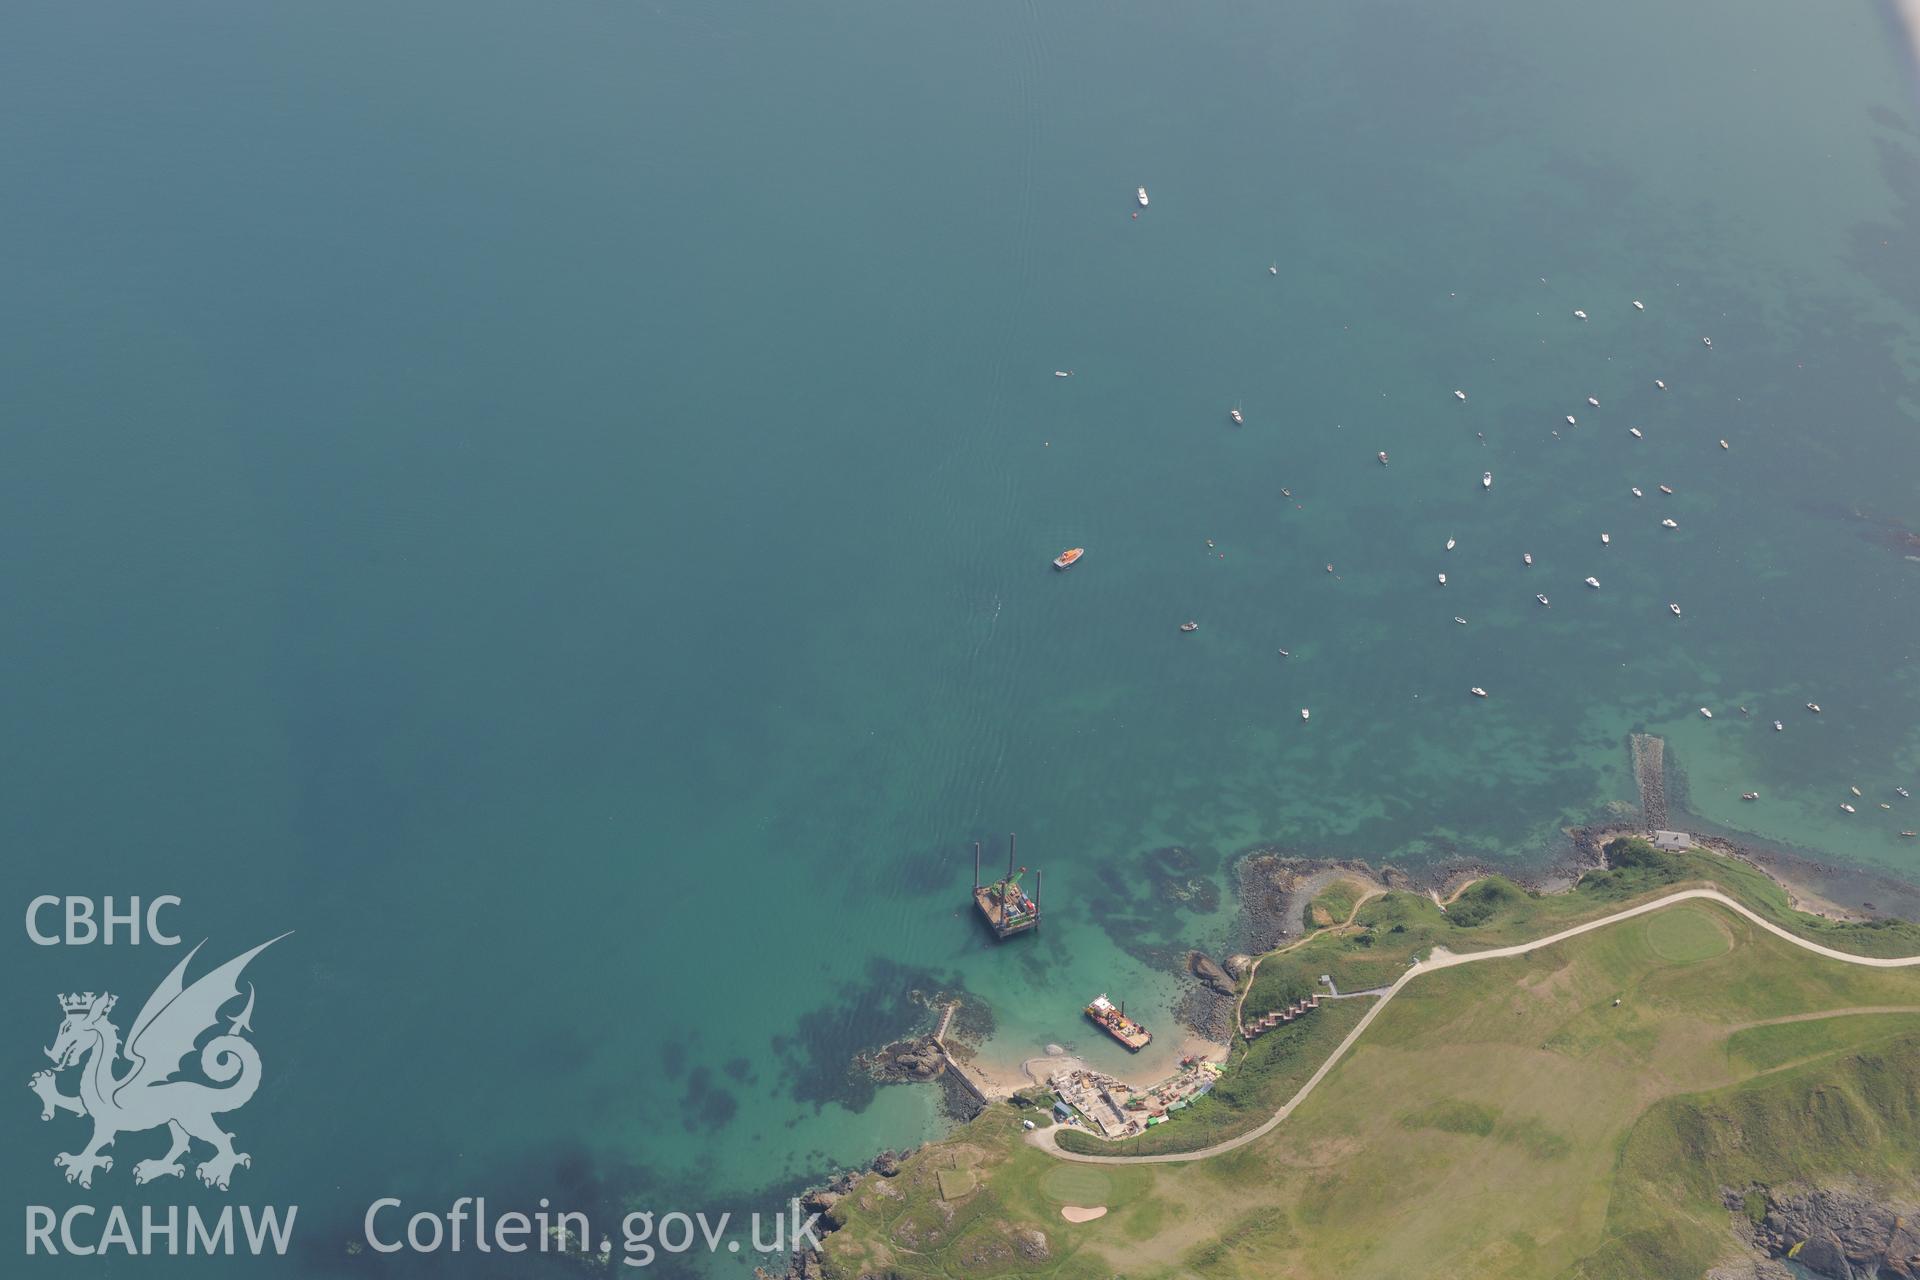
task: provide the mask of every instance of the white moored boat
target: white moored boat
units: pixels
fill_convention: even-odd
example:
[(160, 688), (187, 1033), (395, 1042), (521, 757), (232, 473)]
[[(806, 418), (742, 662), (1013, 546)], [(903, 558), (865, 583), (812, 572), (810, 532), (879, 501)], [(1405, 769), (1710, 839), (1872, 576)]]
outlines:
[(1492, 472), (1484, 472), (1481, 481), (1483, 489), (1490, 489), (1493, 482)]
[(1574, 317), (1584, 321), (1588, 318), (1587, 314), (1584, 310), (1576, 309), (1572, 313)]
[(1149, 206), (1149, 198), (1147, 190), (1143, 185), (1137, 189), (1137, 199), (1140, 206), (1145, 207)]
[(1669, 603), (1670, 612), (1677, 617), (1682, 616), (1682, 611), (1680, 606), (1676, 603)]
[(1610, 533), (1603, 532), (1600, 536), (1600, 540), (1603, 546), (1606, 545), (1610, 545)]
[(1699, 710), (1702, 717), (1708, 719), (1712, 719), (1713, 717), (1711, 710), (1705, 707), (1701, 707)]
[(1437, 576), (1438, 585), (1445, 586), (1447, 583), (1447, 577), (1445, 573), (1439, 573)]
[(1536, 600), (1543, 606), (1550, 606), (1549, 598), (1543, 594), (1536, 594)]
[(1676, 521), (1670, 518), (1666, 518), (1661, 521), (1662, 526), (1669, 529), (1676, 529), (1679, 527)]
[(1656, 378), (1655, 383), (1656, 388), (1663, 391), (1666, 389), (1666, 385), (1663, 380), (1657, 379)]
[(1467, 394), (1462, 389), (1456, 389), (1453, 393), (1456, 399), (1462, 402), (1467, 401)]
[(1306, 708), (1302, 708), (1300, 712), (1300, 717), (1303, 722), (1310, 721), (1310, 710)]
[(1530, 567), (1533, 563), (1533, 558), (1531, 553), (1523, 553), (1523, 564)]
[(1632, 487), (1630, 491), (1634, 497), (1641, 498), (1644, 496), (1642, 490), (1636, 486), (1637, 487)]
[(1644, 311), (1645, 307), (1643, 302), (1635, 298), (1632, 303), (1633, 307), (1637, 310)]
[(1445, 544), (1445, 550), (1450, 551), (1454, 549), (1456, 545), (1455, 539), (1449, 537)]
[(1584, 579), (1585, 584), (1591, 588), (1596, 589), (1600, 588), (1600, 583), (1597, 578), (1590, 576)]
[(1489, 697), (1487, 693), (1482, 687), (1475, 686), (1470, 688), (1470, 693), (1475, 696), (1481, 698)]

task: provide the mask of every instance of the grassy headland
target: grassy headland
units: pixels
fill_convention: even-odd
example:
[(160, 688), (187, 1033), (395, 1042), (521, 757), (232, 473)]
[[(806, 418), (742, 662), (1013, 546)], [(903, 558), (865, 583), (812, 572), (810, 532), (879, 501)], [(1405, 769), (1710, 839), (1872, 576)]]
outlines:
[[(1920, 970), (1870, 970), (1809, 954), (1713, 903), (1687, 902), (1527, 954), (1436, 971), (1408, 985), (1300, 1109), (1272, 1133), (1199, 1164), (1070, 1166), (1022, 1142), (1021, 1111), (996, 1106), (951, 1141), (928, 1147), (896, 1181), (867, 1177), (844, 1203), (846, 1228), (828, 1239), (828, 1265), (835, 1275), (1152, 1275), (1350, 1277), (1432, 1274), (1615, 1277), (1693, 1274), (1738, 1246), (1719, 1189), (1849, 1172), (1912, 1192), (1920, 1102)], [(1503, 880), (1482, 881), (1443, 912), (1428, 898), (1396, 892), (1363, 904), (1354, 926), (1269, 957), (1259, 972), (1334, 973), (1343, 990), (1392, 981), (1414, 953), (1437, 944), (1459, 951), (1529, 940), (1692, 883), (1711, 883), (1792, 932), (1859, 954), (1920, 953), (1920, 932), (1907, 925), (1828, 924), (1791, 911), (1780, 887), (1746, 866), (1706, 854), (1662, 855), (1626, 845), (1610, 870), (1590, 874), (1569, 894), (1537, 895)], [(1313, 1033), (1314, 1019), (1363, 1001), (1328, 1002), (1262, 1058), (1243, 1048), (1235, 1067), (1248, 1072), (1239, 1090), (1216, 1086), (1217, 1114), (1193, 1110), (1200, 1147), (1263, 1120), (1338, 1037)], [(938, 1166), (958, 1147), (975, 1175), (952, 1200), (939, 1198)], [(1109, 1207), (1098, 1221), (1067, 1224), (1060, 1204)], [(1181, 1143), (1179, 1119), (1142, 1137)]]

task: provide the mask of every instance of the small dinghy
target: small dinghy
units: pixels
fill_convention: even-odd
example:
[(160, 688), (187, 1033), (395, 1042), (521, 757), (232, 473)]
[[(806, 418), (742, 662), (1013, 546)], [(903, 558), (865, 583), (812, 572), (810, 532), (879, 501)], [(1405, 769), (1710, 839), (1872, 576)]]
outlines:
[(1658, 486), (1660, 492), (1664, 495), (1671, 496), (1675, 492), (1671, 487), (1665, 484), (1662, 484)]

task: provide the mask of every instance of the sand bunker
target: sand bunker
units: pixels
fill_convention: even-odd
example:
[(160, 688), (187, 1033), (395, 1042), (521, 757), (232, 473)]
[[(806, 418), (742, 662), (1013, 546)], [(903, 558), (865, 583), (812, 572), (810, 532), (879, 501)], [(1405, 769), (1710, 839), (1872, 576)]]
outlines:
[(1095, 1220), (1105, 1216), (1109, 1210), (1104, 1205), (1090, 1208), (1069, 1205), (1062, 1207), (1060, 1211), (1062, 1215), (1068, 1222), (1077, 1224)]

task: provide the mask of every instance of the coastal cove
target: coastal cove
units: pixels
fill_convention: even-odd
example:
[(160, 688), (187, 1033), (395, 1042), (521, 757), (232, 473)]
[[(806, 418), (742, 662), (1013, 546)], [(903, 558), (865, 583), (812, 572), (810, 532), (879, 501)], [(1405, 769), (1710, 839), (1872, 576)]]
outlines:
[[(1525, 1223), (1526, 1251), (1481, 1257), (1484, 1274), (1613, 1276), (1698, 1273), (1716, 1260), (1730, 1265), (1713, 1276), (1775, 1275), (1739, 1262), (1744, 1232), (1728, 1233), (1727, 1210), (1753, 1217), (1752, 1258), (1805, 1255), (1818, 1275), (1848, 1275), (1833, 1239), (1843, 1231), (1855, 1263), (1881, 1252), (1898, 1268), (1916, 1249), (1856, 1223), (1900, 1221), (1873, 1189), (1887, 1171), (1910, 1171), (1912, 1160), (1878, 1154), (1888, 1142), (1900, 1151), (1915, 1079), (1909, 1047), (1920, 1031), (1920, 926), (1895, 922), (1838, 922), (1792, 910), (1782, 888), (1744, 864), (1696, 850), (1665, 854), (1633, 836), (1608, 841), (1607, 863), (1557, 895), (1529, 895), (1494, 876), (1461, 887), (1449, 907), (1404, 889), (1383, 889), (1358, 941), (1402, 933), (1412, 906), (1433, 906), (1470, 950), (1416, 944), (1407, 968), (1297, 1086), (1271, 1116), (1253, 1115), (1223, 1140), (1142, 1150), (1140, 1142), (1178, 1136), (1185, 1115), (1137, 1140), (1093, 1142), (1082, 1129), (1054, 1124), (1037, 1092), (992, 1107), (949, 1139), (814, 1194), (837, 1228), (821, 1256), (796, 1256), (791, 1275), (937, 1274), (956, 1257), (999, 1257), (1002, 1268), (1053, 1274), (1064, 1250), (1072, 1275), (1097, 1274), (1108, 1257), (1161, 1266), (1184, 1255), (1186, 1234), (1161, 1227), (1170, 1200), (1224, 1230), (1233, 1274), (1400, 1275), (1409, 1247), (1463, 1251), (1458, 1231), (1436, 1238), (1419, 1225), (1432, 1215)], [(1553, 1169), (1574, 1151), (1565, 1131), (1610, 1113), (1629, 1152), (1657, 1149), (1673, 1110), (1701, 1112), (1728, 1132), (1708, 1140), (1683, 1124), (1681, 1178), (1727, 1173), (1730, 1146), (1758, 1179), (1688, 1204), (1673, 1224), (1678, 1234), (1652, 1239), (1573, 1205), (1591, 1190)], [(1461, 1201), (1432, 1170), (1458, 1148), (1425, 1140), (1422, 1129), (1520, 1144), (1534, 1187)], [(1747, 1079), (1736, 1091), (1762, 1107), (1808, 1108), (1820, 1133), (1784, 1134), (1778, 1121), (1686, 1097), (1683, 1091)], [(1524, 1020), (1504, 1069), (1487, 1059), (1473, 1075), (1438, 1045), (1407, 1055), (1410, 1022), (1431, 1040), (1490, 1048), (1507, 1013)], [(1355, 1141), (1354, 1080), (1375, 1077), (1399, 1055), (1408, 1059), (1391, 1094), (1361, 1092), (1369, 1119), (1400, 1115), (1399, 1133)], [(1671, 1192), (1636, 1155), (1617, 1169), (1613, 1197), (1636, 1205), (1635, 1225)], [(1327, 1219), (1312, 1208), (1317, 1197), (1359, 1180), (1359, 1194), (1389, 1212), (1398, 1226), (1366, 1232), (1364, 1209)], [(1726, 1037), (1726, 1054), (1755, 1061), (1729, 1073), (1716, 1052), (1695, 1060), (1648, 1027), (1680, 1018), (1688, 1039)], [(1522, 1080), (1587, 1075), (1582, 1107), (1548, 1106)], [(1485, 938), (1569, 914), (1583, 923), (1486, 949)], [(1138, 1179), (1149, 1170), (1216, 1160), (1229, 1167), (1220, 1177)], [(1085, 1234), (1057, 1229), (1099, 1221), (1114, 1207), (1156, 1223)], [(1904, 1061), (1906, 1095), (1849, 1072), (1881, 1072)], [(1281, 1182), (1304, 1171), (1316, 1182), (1275, 1199), (1256, 1166)], [(1616, 1038), (1635, 1071), (1594, 1076)], [(1222, 1076), (1221, 1090), (1258, 1067), (1251, 1045)], [(1194, 1244), (1184, 1264), (1213, 1271), (1228, 1259)], [(1473, 1182), (1501, 1181), (1500, 1156), (1479, 1155)], [(1269, 955), (1283, 958), (1351, 927), (1343, 925)], [(1254, 1209), (1241, 1219), (1222, 1218), (1216, 1196)], [(1343, 1135), (1337, 1163), (1318, 1155), (1330, 1133)], [(1686, 1001), (1714, 1008), (1698, 1028)], [(982, 1217), (973, 1198), (983, 1186), (993, 1213)], [(1788, 1062), (1801, 1070), (1777, 1082), (1769, 1075)], [(1382, 1163), (1401, 1170), (1381, 1193)], [(1572, 1217), (1547, 1228), (1549, 1207)], [(1828, 985), (1849, 967), (1863, 976)], [(1322, 946), (1312, 966), (1340, 953)]]

